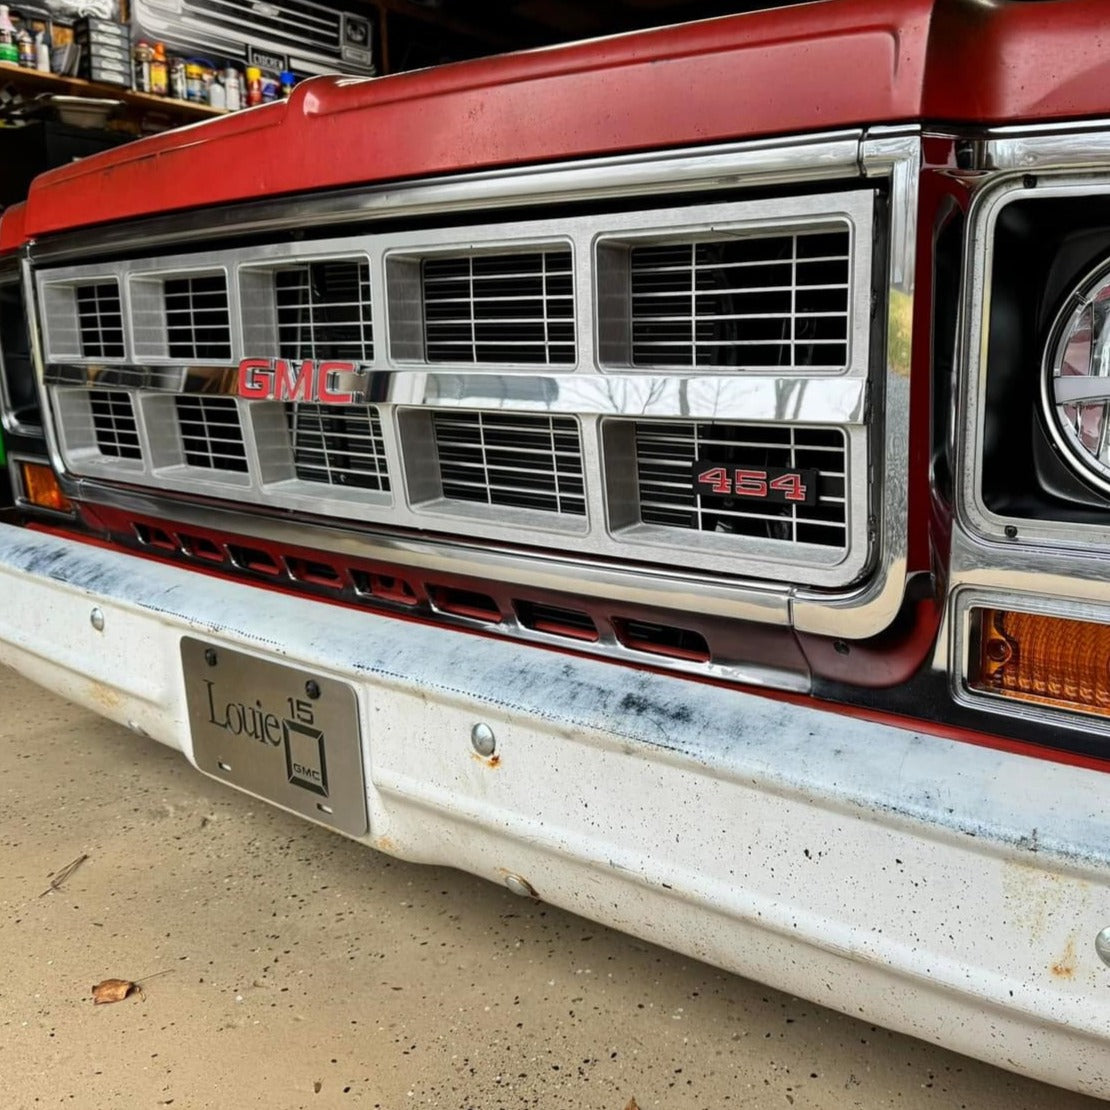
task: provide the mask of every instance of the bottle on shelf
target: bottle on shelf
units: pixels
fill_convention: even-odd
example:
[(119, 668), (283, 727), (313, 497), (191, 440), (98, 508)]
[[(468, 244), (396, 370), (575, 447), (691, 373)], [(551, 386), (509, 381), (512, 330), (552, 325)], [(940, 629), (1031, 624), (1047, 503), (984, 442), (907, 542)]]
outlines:
[(292, 94), (295, 81), (295, 76), (293, 72), (286, 70), (280, 73), (281, 94), (284, 99), (288, 99)]
[(18, 64), (25, 68), (34, 69), (36, 65), (36, 58), (34, 42), (30, 33), (26, 27), (21, 27), (17, 34)]
[(7, 4), (0, 4), (0, 61), (18, 65), (19, 59), (19, 52), (16, 39), (16, 32), (9, 13), (9, 8)]
[(46, 31), (38, 31), (35, 36), (35, 67), (38, 72), (51, 73), (51, 49), (46, 40)]
[(144, 40), (139, 40), (134, 46), (134, 87), (138, 92), (151, 93), (151, 67), (153, 56), (153, 51), (149, 43)]
[(155, 95), (166, 96), (168, 92), (168, 68), (164, 43), (159, 42), (154, 44), (152, 59), (150, 65), (150, 92)]

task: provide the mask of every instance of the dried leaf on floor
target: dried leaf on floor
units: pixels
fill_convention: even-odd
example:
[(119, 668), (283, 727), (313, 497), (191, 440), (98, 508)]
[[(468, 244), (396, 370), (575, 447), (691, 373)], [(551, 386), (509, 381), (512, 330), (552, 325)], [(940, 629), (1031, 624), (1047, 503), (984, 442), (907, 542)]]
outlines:
[(139, 990), (138, 984), (134, 981), (116, 978), (110, 978), (102, 981), (92, 987), (92, 997), (95, 1004), (113, 1003), (123, 1000), (133, 993)]
[(629, 1100), (625, 1110), (639, 1110), (638, 1105), (634, 1097)]

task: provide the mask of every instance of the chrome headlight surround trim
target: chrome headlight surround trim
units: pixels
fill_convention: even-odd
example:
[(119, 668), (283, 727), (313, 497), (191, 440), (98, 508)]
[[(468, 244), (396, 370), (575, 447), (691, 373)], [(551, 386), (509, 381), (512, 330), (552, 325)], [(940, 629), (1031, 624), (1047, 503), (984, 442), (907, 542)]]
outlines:
[[(1040, 520), (994, 513), (983, 499), (984, 403), (988, 362), (994, 239), (999, 216), (1008, 205), (1024, 199), (1069, 199), (1110, 193), (1110, 124), (1094, 124), (1089, 130), (1068, 125), (1042, 132), (1040, 128), (982, 141), (977, 147), (977, 158), (982, 165), (999, 171), (983, 178), (969, 210), (956, 364), (959, 368), (956, 398), (952, 448), (960, 476), (955, 497), (956, 518), (969, 534), (990, 543), (1014, 547), (1015, 539), (1033, 549), (1033, 560), (1038, 548), (1054, 547), (1043, 555), (1046, 566), (1061, 556), (1061, 546), (1080, 554), (1110, 543), (1110, 512), (1105, 526)], [(1046, 371), (1042, 363), (1040, 386), (1042, 390)]]
[[(90, 229), (33, 245), (34, 263), (61, 264), (96, 253), (138, 249), (150, 252), (162, 245), (291, 228), (311, 221), (323, 226), (432, 213), (645, 196), (665, 189), (668, 193), (871, 179), (889, 182), (888, 244), (874, 254), (875, 267), (904, 321), (912, 318), (921, 129), (911, 126), (729, 144), (721, 147), (618, 157), (477, 174), (441, 181), (419, 181), (312, 198), (297, 198), (145, 220), (126, 227)], [(850, 639), (866, 638), (887, 628), (902, 606), (906, 583), (906, 475), (908, 426), (908, 363), (898, 352), (909, 345), (908, 325), (897, 339), (882, 316), (873, 321), (871, 351), (881, 336), (886, 365), (851, 386), (857, 395), (847, 403), (852, 412), (869, 421), (867, 464), (874, 499), (867, 519), (858, 521), (871, 549), (870, 568), (857, 587), (835, 590), (778, 586), (773, 582), (744, 579), (722, 581), (681, 570), (652, 569), (656, 601), (677, 607), (797, 626), (800, 630)], [(596, 596), (644, 596), (632, 583), (638, 574), (576, 560), (556, 559), (497, 548), (498, 573), (529, 583), (560, 578), (547, 572), (556, 566), (577, 568)], [(139, 492), (108, 486), (96, 478), (62, 479), (75, 495), (95, 493), (95, 499), (119, 505), (151, 504)], [(298, 526), (272, 520), (246, 505), (234, 528), (241, 533), (296, 535)], [(225, 516), (216, 502), (174, 505), (174, 514), (191, 519)], [(313, 531), (324, 546), (353, 534), (323, 525)], [(480, 568), (488, 561), (472, 550), (462, 566)], [(52, 427), (49, 440), (54, 464), (64, 471)], [(417, 546), (449, 552), (451, 544), (432, 541)], [(35, 345), (41, 381), (44, 374), (41, 346)], [(410, 546), (398, 537), (398, 550)]]

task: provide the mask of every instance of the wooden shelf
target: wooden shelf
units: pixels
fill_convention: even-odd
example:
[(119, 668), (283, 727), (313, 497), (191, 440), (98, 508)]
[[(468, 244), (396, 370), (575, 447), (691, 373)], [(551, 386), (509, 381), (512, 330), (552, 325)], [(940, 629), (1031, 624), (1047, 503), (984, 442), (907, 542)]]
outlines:
[(135, 114), (159, 111), (184, 123), (226, 114), (226, 109), (138, 92), (122, 86), (88, 81), (75, 77), (44, 73), (0, 61), (0, 85), (10, 85), (33, 95), (44, 93), (114, 99), (121, 101)]

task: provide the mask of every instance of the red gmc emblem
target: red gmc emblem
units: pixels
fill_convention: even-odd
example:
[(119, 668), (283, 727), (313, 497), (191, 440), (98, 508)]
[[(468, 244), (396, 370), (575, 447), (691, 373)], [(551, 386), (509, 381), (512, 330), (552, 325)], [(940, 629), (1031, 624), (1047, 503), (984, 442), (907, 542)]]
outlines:
[(332, 405), (355, 403), (362, 399), (360, 393), (338, 389), (337, 382), (341, 374), (347, 382), (361, 377), (357, 363), (344, 361), (307, 359), (302, 361), (270, 358), (249, 358), (241, 361), (238, 368), (238, 395), (248, 400), (306, 401)]

